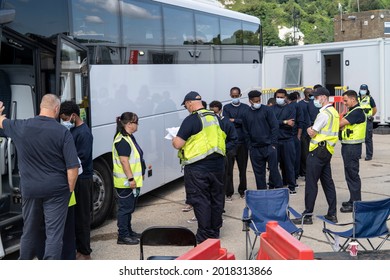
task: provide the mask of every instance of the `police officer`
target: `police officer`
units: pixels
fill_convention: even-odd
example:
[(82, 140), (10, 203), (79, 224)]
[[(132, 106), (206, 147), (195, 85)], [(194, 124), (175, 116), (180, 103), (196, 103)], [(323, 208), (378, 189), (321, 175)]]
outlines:
[(352, 212), (353, 201), (361, 201), (361, 180), (359, 174), (359, 160), (362, 150), (362, 144), (365, 140), (366, 128), (366, 117), (363, 110), (359, 105), (357, 93), (352, 90), (347, 90), (343, 95), (343, 100), (345, 105), (349, 110), (340, 122), (341, 138), (342, 147), (341, 151), (343, 159), (345, 176), (350, 194), (350, 197), (348, 201), (342, 203), (341, 212)]
[(220, 120), (214, 113), (203, 108), (201, 97), (197, 92), (191, 91), (185, 97), (182, 104), (191, 114), (184, 119), (176, 136), (172, 140), (173, 147), (179, 150), (178, 155), (184, 168), (184, 178), (186, 193), (186, 202), (193, 206), (195, 216), (198, 222), (198, 227), (196, 235), (197, 242), (200, 243), (209, 238), (219, 238), (220, 232), (222, 225), (222, 218), (224, 194), (224, 167), (225, 145), (226, 134), (221, 128)]
[(312, 224), (312, 214), (314, 210), (315, 202), (318, 192), (318, 180), (320, 180), (328, 203), (328, 212), (324, 217), (333, 222), (337, 222), (336, 209), (336, 192), (334, 182), (332, 178), (330, 161), (334, 152), (334, 148), (338, 140), (339, 122), (339, 114), (329, 102), (329, 97), (330, 93), (327, 89), (322, 87), (313, 92), (314, 100), (314, 104), (317, 108), (321, 108), (317, 116), (313, 125), (306, 130), (311, 139), (306, 164), (305, 204), (305, 209), (303, 213), (303, 218), (292, 219), (295, 224)]
[(367, 85), (363, 83), (360, 87), (359, 94), (359, 100), (360, 106), (363, 110), (365, 113), (367, 118), (366, 133), (365, 143), (366, 147), (366, 155), (365, 160), (368, 161), (372, 160), (373, 152), (373, 123), (374, 117), (377, 111), (376, 105), (374, 100), (371, 95), (370, 97), (370, 92)]
[(253, 170), (255, 177), (257, 189), (267, 189), (266, 178), (266, 163), (268, 163), (270, 174), (270, 182), (272, 182), (272, 187), (279, 188), (283, 186), (280, 174), (278, 168), (277, 151), (279, 124), (270, 106), (263, 106), (261, 103), (261, 91), (253, 90), (248, 93), (249, 101), (251, 105), (250, 109), (243, 115), (243, 125), (245, 137), (246, 138)]

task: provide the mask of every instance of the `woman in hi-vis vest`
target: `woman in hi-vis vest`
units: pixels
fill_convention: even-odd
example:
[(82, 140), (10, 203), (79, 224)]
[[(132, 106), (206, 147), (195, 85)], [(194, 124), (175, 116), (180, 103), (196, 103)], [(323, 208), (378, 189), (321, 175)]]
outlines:
[(132, 214), (135, 210), (136, 204), (143, 182), (143, 178), (145, 171), (145, 164), (143, 158), (143, 152), (133, 135), (138, 130), (138, 116), (134, 113), (130, 112), (126, 112), (117, 118), (117, 128), (112, 147), (113, 167), (113, 177), (114, 185), (117, 195), (117, 202), (118, 206), (117, 217), (118, 235), (117, 244), (134, 245), (139, 243), (140, 234), (132, 230), (131, 222)]

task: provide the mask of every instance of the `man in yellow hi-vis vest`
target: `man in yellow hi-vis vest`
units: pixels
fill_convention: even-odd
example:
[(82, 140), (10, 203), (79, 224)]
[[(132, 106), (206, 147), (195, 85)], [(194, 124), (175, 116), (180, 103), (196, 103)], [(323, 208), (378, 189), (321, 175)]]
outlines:
[(300, 217), (292, 221), (297, 224), (312, 224), (312, 216), (318, 191), (318, 180), (320, 180), (328, 203), (328, 212), (324, 217), (333, 222), (337, 223), (336, 206), (336, 192), (334, 182), (332, 178), (331, 167), (331, 159), (334, 152), (334, 148), (338, 140), (339, 122), (339, 114), (329, 102), (329, 92), (325, 87), (320, 87), (313, 92), (314, 100), (314, 104), (317, 108), (321, 108), (312, 126), (307, 129), (307, 133), (311, 137), (306, 165), (305, 202), (305, 208), (302, 219)]
[(359, 105), (357, 93), (352, 90), (347, 90), (343, 95), (343, 100), (345, 105), (349, 110), (342, 120), (340, 121), (341, 139), (342, 147), (341, 151), (344, 164), (345, 179), (346, 179), (350, 195), (349, 200), (342, 203), (341, 212), (352, 212), (353, 208), (353, 201), (361, 201), (361, 180), (359, 174), (359, 160), (362, 150), (362, 143), (364, 143), (366, 134), (366, 116), (363, 110)]
[(198, 229), (196, 234), (197, 242), (200, 243), (209, 238), (219, 238), (220, 232), (222, 225), (222, 216), (224, 201), (224, 168), (225, 142), (226, 134), (221, 128), (220, 120), (214, 113), (203, 108), (201, 97), (197, 92), (192, 91), (186, 95), (182, 104), (191, 114), (184, 119), (176, 136), (172, 140), (173, 147), (179, 150), (178, 155), (184, 168), (184, 177), (186, 193), (186, 202), (193, 206), (195, 216), (198, 222)]

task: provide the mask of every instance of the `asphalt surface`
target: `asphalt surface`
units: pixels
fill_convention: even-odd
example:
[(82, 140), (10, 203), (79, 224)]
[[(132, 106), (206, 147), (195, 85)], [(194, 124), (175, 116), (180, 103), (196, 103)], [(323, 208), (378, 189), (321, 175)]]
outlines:
[[(193, 217), (193, 211), (185, 213), (181, 210), (185, 205), (185, 192), (182, 178), (140, 197), (138, 205), (132, 220), (133, 229), (137, 232), (141, 232), (148, 227), (158, 225), (162, 226), (175, 225), (185, 226), (195, 232), (198, 224), (186, 222)], [(390, 135), (384, 135), (374, 134), (374, 156), (372, 161), (365, 161), (365, 148), (364, 143), (362, 158), (360, 162), (360, 174), (362, 182), (362, 200), (375, 200), (390, 197)], [(98, 228), (93, 230), (91, 236), (92, 258), (98, 260), (139, 260), (139, 245), (117, 245), (117, 232), (116, 219), (107, 220), (105, 224)], [(225, 206), (224, 222), (221, 231), (221, 246), (235, 254), (236, 259), (245, 260), (245, 234), (242, 230), (243, 226), (241, 219), (245, 202), (236, 192), (232, 202), (227, 202)], [(312, 225), (304, 225), (301, 242), (312, 248), (315, 253), (333, 251), (322, 232), (322, 222), (314, 217)], [(338, 210), (341, 206), (341, 202), (349, 200), (349, 194), (344, 175), (343, 162), (341, 156), (341, 144), (338, 142), (332, 161), (332, 173), (336, 188)], [(170, 247), (147, 247), (144, 255), (179, 255), (190, 248), (184, 247), (176, 248)], [(290, 205), (299, 212), (304, 211), (304, 178), (299, 178), (297, 182), (300, 186), (296, 195), (290, 197)], [(327, 204), (320, 184), (314, 214), (319, 216), (327, 213)], [(254, 175), (249, 163), (247, 173), (248, 189), (255, 189)], [(338, 212), (339, 223), (351, 222), (352, 214)], [(235, 167), (235, 187), (237, 192), (238, 172)], [(390, 249), (390, 242), (386, 242), (383, 249)], [(374, 243), (379, 241), (375, 239)]]

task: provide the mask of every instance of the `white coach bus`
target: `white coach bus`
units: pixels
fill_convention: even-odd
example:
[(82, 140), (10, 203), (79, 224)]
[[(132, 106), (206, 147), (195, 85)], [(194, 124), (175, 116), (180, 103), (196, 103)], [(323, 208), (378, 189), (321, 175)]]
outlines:
[[(57, 94), (64, 100), (75, 100), (80, 107), (83, 117), (91, 128), (94, 138), (93, 155), (94, 161), (93, 226), (101, 225), (114, 207), (114, 201), (112, 178), (111, 147), (116, 127), (116, 117), (126, 111), (136, 112), (141, 119), (136, 137), (144, 151), (144, 155), (148, 168), (142, 193), (150, 191), (182, 176), (180, 165), (170, 141), (164, 139), (166, 128), (178, 126), (188, 113), (181, 105), (184, 95), (190, 91), (198, 91), (207, 103), (213, 100), (228, 101), (230, 87), (239, 86), (244, 92), (261, 86), (261, 69), (262, 53), (260, 20), (254, 17), (192, 0), (37, 0), (33, 1), (1, 0), (0, 13), (0, 100), (5, 103), (7, 117), (14, 119), (28, 118), (38, 114), (41, 97), (48, 92)], [(17, 153), (11, 139), (5, 137), (0, 131), (0, 234), (0, 258), (18, 249), (18, 239), (22, 223), (17, 160)]]

